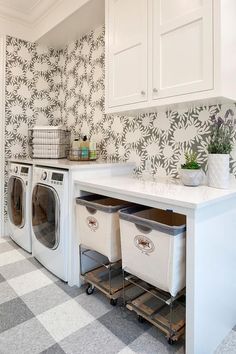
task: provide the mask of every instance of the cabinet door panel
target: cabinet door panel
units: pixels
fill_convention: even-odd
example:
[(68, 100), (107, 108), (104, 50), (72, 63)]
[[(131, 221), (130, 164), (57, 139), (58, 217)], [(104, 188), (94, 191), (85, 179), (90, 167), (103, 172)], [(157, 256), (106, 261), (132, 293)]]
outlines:
[(153, 96), (154, 99), (162, 98), (206, 90), (213, 88), (213, 39), (212, 16), (212, 0), (206, 0), (202, 1), (198, 0), (169, 0), (153, 0), (154, 11), (153, 12), (153, 28), (154, 32), (153, 39), (153, 88), (157, 89)]
[[(183, 85), (189, 82), (195, 82), (202, 78), (203, 74), (203, 65), (202, 58), (203, 54), (202, 45), (202, 20), (199, 20), (179, 28), (174, 31), (168, 32), (162, 35), (160, 47), (161, 51), (162, 73), (162, 87), (172, 87), (178, 85)], [(186, 47), (186, 42), (189, 45)]]
[(147, 16), (148, 0), (108, 0), (108, 15), (109, 19), (108, 24), (108, 59), (107, 63), (108, 87), (108, 106), (110, 107), (146, 101), (147, 99)]
[(182, 16), (187, 15), (193, 11), (202, 8), (203, 2), (203, 0), (164, 0), (160, 2), (161, 25), (162, 25), (170, 21), (172, 21)]

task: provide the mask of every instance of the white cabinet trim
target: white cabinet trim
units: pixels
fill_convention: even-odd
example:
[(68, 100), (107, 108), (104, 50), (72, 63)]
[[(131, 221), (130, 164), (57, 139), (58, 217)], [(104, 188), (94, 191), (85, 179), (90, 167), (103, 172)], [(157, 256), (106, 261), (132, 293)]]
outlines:
[(5, 61), (6, 53), (5, 55), (6, 45), (6, 41), (5, 36), (0, 35), (0, 152), (1, 150), (0, 159), (0, 201), (1, 199), (0, 208), (0, 237), (4, 236), (4, 199), (5, 177)]

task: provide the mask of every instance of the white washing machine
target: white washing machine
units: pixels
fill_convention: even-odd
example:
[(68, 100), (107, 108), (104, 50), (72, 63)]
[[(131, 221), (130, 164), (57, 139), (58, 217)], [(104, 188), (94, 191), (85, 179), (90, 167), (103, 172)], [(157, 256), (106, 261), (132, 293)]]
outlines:
[(31, 222), (30, 218), (31, 214), (31, 193), (32, 171), (32, 167), (31, 165), (16, 163), (10, 163), (9, 166), (8, 195), (8, 201), (7, 205), (8, 209), (8, 214), (10, 237), (21, 247), (30, 252), (32, 251), (31, 240)]
[(68, 171), (42, 167), (34, 167), (33, 173), (32, 192), (32, 254), (41, 264), (55, 275), (64, 281), (68, 280), (67, 270), (68, 266), (68, 244), (67, 240), (68, 232), (68, 221), (69, 217), (68, 212), (69, 207), (68, 200)]

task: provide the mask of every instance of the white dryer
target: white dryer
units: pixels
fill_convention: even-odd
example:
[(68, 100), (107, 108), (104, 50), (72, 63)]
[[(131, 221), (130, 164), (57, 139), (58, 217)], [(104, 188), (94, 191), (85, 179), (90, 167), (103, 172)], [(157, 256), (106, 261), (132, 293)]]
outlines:
[(62, 280), (67, 281), (68, 279), (67, 271), (68, 267), (68, 244), (67, 240), (68, 232), (68, 205), (68, 171), (42, 167), (35, 167), (33, 172), (32, 195), (32, 252), (34, 257), (46, 268)]
[(32, 171), (32, 167), (31, 165), (16, 163), (10, 163), (9, 166), (8, 195), (8, 201), (7, 205), (8, 209), (8, 214), (10, 237), (21, 247), (30, 252), (32, 251), (31, 242), (31, 222), (30, 218), (31, 214), (31, 193)]

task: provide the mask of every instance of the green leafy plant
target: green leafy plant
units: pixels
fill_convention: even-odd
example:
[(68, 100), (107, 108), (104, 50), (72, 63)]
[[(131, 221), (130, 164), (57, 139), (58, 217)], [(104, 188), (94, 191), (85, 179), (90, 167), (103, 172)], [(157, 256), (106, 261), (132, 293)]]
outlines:
[(201, 168), (197, 161), (197, 154), (193, 152), (191, 153), (187, 153), (186, 151), (185, 156), (185, 160), (186, 160), (185, 164), (182, 164), (181, 167), (182, 169), (199, 170)]
[(229, 109), (226, 113), (223, 120), (221, 117), (217, 117), (213, 116), (212, 119), (213, 125), (212, 123), (211, 129), (211, 133), (210, 142), (208, 146), (208, 152), (211, 154), (228, 154), (232, 151), (233, 147), (233, 142), (232, 144), (233, 139), (235, 120), (231, 118), (233, 117), (234, 113)]

